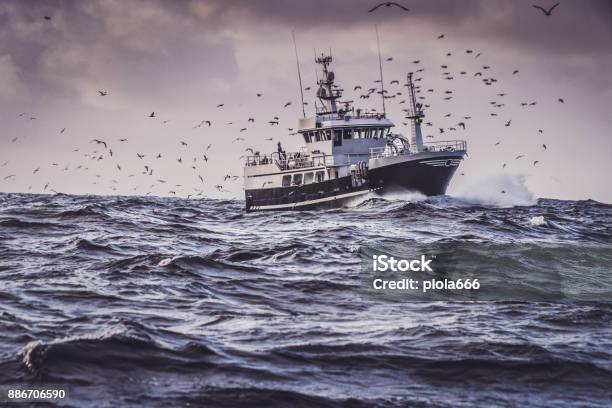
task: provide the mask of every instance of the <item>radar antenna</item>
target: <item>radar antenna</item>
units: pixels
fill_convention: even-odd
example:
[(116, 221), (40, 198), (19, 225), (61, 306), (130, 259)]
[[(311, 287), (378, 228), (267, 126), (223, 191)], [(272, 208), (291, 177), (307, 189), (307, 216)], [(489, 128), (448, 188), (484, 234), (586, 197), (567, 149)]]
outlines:
[(316, 93), (321, 102), (325, 108), (326, 111), (321, 113), (337, 113), (337, 107), (336, 100), (341, 98), (343, 89), (334, 86), (335, 75), (334, 72), (328, 69), (328, 68), (332, 61), (332, 56), (321, 54), (321, 56), (316, 58), (315, 62), (323, 66), (323, 75), (321, 79), (317, 81), (319, 87)]

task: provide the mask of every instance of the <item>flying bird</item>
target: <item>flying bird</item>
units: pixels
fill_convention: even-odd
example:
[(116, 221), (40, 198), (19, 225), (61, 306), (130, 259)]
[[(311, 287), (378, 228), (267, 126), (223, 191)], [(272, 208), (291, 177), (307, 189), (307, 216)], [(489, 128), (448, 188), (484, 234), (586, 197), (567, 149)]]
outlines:
[(154, 118), (155, 117), (155, 113), (153, 110), (149, 116), (150, 118)]
[(547, 147), (546, 144), (543, 144), (542, 146), (546, 151)]
[(534, 8), (541, 10), (544, 14), (546, 16), (550, 16), (552, 15), (552, 11), (558, 6), (560, 5), (560, 2), (557, 2), (557, 3), (548, 9), (548, 10), (538, 5), (533, 5)]
[(222, 104), (218, 104), (217, 107), (218, 108), (220, 108), (224, 106), (223, 102)]
[(291, 105), (292, 103), (293, 102), (288, 102), (284, 104), (284, 108), (285, 108)]
[(558, 98), (558, 102), (563, 103), (564, 103), (564, 99), (562, 98)]
[(101, 95), (99, 96), (106, 96), (109, 94), (107, 93), (109, 92), (100, 90), (97, 92)]
[(379, 8), (383, 6), (389, 7), (394, 6), (399, 8), (405, 11), (409, 11), (409, 9), (395, 2), (383, 2), (368, 10), (368, 13), (371, 13)]
[(442, 34), (438, 36), (437, 39), (443, 39), (445, 36), (445, 34)]
[(107, 147), (107, 143), (101, 140), (97, 139), (93, 139), (92, 142), (94, 142), (98, 144), (103, 144), (106, 149)]

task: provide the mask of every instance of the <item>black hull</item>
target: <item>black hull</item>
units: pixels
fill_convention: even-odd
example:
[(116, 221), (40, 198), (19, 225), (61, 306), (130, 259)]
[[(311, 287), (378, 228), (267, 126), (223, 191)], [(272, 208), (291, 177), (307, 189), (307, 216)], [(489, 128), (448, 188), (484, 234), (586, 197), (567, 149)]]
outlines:
[(459, 165), (450, 165), (457, 160), (457, 156), (448, 156), (446, 157), (437, 157), (435, 161), (441, 165), (435, 165), (425, 164), (431, 160), (415, 161), (409, 161), (393, 164), (376, 169), (370, 170), (368, 177), (371, 188), (381, 188), (377, 190), (382, 193), (393, 190), (401, 189), (419, 192), (427, 196), (442, 195), (446, 193), (446, 189)]
[(291, 187), (254, 189), (245, 191), (246, 211), (289, 210), (301, 210), (324, 209), (341, 207), (358, 197), (373, 192), (382, 196), (386, 193), (399, 190), (406, 190), (421, 193), (428, 196), (444, 195), (451, 179), (458, 167), (458, 162), (463, 156), (453, 155), (435, 157), (435, 160), (429, 159), (403, 161), (372, 169), (368, 172), (365, 180), (355, 176), (349, 176), (323, 182)]

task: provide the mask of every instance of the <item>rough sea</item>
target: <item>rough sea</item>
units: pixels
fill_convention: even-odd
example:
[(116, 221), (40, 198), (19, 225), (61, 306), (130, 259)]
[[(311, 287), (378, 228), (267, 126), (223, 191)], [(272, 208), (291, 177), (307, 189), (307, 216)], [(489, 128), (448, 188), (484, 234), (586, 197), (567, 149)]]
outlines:
[[(496, 205), (445, 196), (415, 199), (367, 197), (349, 208), (306, 212), (244, 213), (242, 201), (175, 198), (0, 194), (0, 386), (65, 385), (69, 390), (69, 399), (41, 406), (110, 407), (264, 406), (269, 407), (490, 407), (598, 407), (611, 406), (612, 391), (612, 206), (592, 201), (566, 201), (541, 199), (526, 205)], [(372, 247), (427, 246), (432, 252), (461, 248), (465, 266), (507, 277), (553, 272), (586, 294), (584, 299), (569, 297), (561, 300), (429, 301), (372, 295), (366, 290), (361, 266)]]

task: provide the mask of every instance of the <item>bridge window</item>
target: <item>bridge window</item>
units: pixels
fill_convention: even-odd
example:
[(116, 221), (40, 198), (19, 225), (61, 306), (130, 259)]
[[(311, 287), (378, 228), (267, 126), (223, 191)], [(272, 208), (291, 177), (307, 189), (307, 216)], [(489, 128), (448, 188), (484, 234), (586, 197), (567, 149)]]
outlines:
[(343, 136), (344, 139), (352, 139), (353, 137), (353, 129), (349, 129), (344, 129)]
[(334, 137), (333, 142), (334, 140), (334, 146), (341, 146), (342, 144), (342, 129), (335, 129), (334, 132)]
[(291, 175), (284, 175), (282, 179), (282, 187), (287, 187), (291, 185)]
[(300, 173), (293, 175), (293, 185), (294, 185), (298, 186), (302, 184), (302, 174)]
[(315, 180), (317, 183), (322, 182), (323, 182), (324, 178), (324, 171), (317, 171), (315, 176)]
[(310, 184), (313, 182), (314, 174), (313, 172), (309, 172), (304, 174), (304, 184)]
[(315, 131), (315, 138), (316, 142), (320, 142), (321, 140), (321, 131), (317, 131), (316, 133)]

